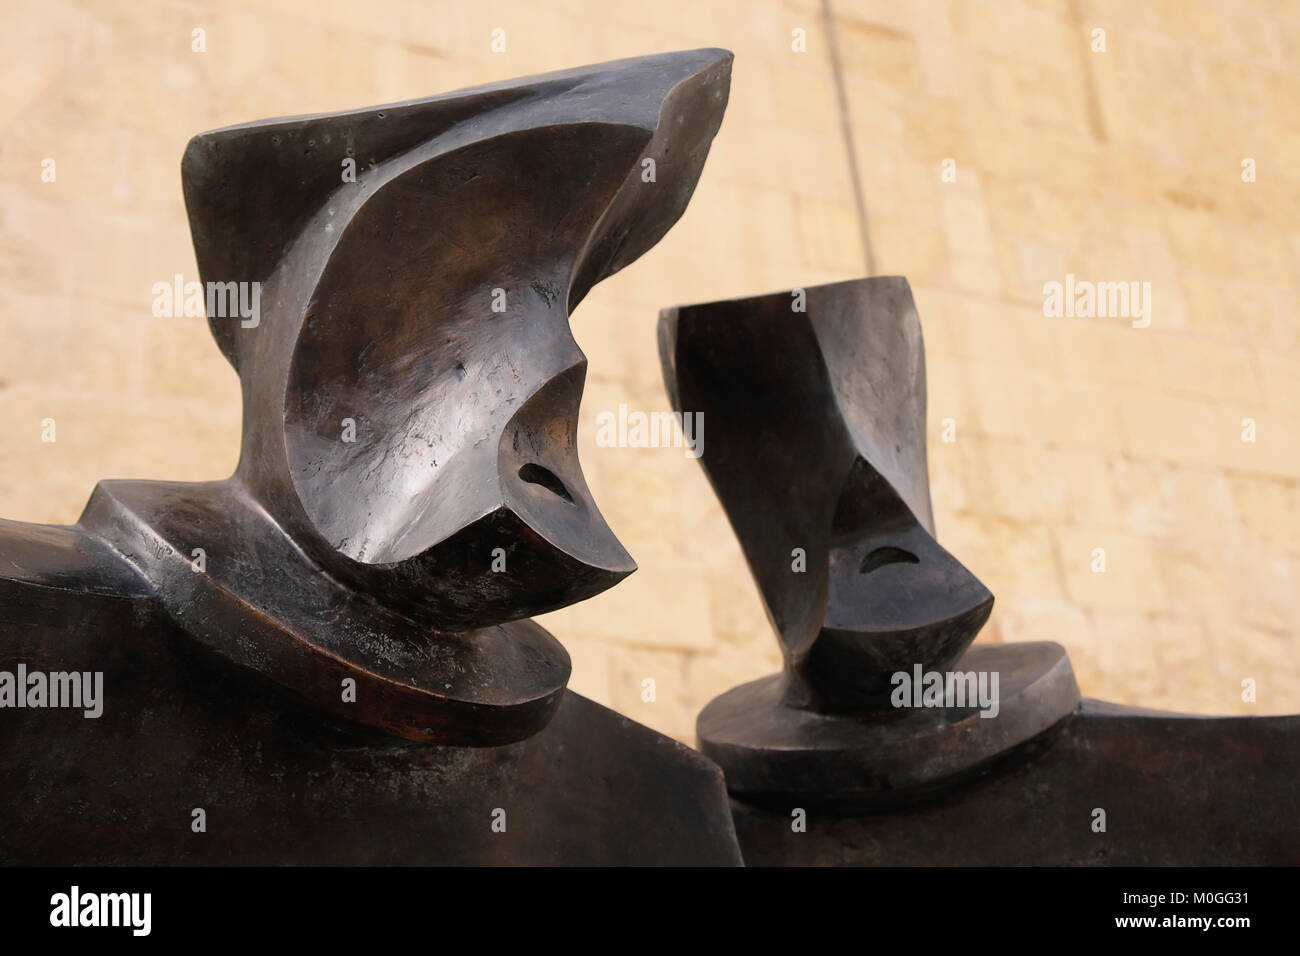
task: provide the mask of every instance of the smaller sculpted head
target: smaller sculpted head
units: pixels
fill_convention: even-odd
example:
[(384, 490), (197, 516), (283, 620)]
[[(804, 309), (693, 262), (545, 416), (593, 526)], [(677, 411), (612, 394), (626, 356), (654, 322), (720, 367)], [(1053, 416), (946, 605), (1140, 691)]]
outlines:
[(906, 279), (879, 277), (729, 301), (667, 309), (660, 317), (660, 347), (666, 383), (675, 409), (704, 415), (711, 439), (701, 461), (739, 539), (783, 648), (795, 703), (826, 712), (859, 712), (888, 708), (892, 674), (921, 665), (927, 670), (944, 670), (961, 656), (990, 615), (993, 595), (935, 539), (930, 499), (925, 436), (925, 369), (920, 324)]

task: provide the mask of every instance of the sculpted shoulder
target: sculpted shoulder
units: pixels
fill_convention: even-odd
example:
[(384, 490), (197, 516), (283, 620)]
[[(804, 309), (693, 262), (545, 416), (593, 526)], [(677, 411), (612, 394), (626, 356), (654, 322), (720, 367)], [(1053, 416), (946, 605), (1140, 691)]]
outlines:
[(152, 593), (149, 583), (115, 551), (94, 535), (79, 526), (54, 526), (0, 519), (0, 593), (15, 594), (22, 589), (46, 588), (61, 591), (126, 598), (149, 597)]

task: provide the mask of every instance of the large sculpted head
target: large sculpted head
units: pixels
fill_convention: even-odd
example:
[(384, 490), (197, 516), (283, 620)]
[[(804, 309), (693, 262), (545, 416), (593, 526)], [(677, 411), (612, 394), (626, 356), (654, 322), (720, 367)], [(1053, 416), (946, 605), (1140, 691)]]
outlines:
[(260, 282), (260, 312), (255, 321), (209, 315), (213, 336), (240, 376), (245, 409), (239, 479), (278, 525), (326, 572), (421, 620), (452, 629), (515, 620), (571, 603), (609, 587), (636, 568), (591, 499), (577, 456), (575, 429), (587, 362), (570, 333), (569, 313), (595, 283), (632, 261), (661, 238), (685, 210), (727, 103), (731, 56), (722, 50), (702, 50), (629, 60), (503, 83), (388, 107), (238, 126), (195, 137), (184, 156), (183, 179), (200, 270), (206, 283)]

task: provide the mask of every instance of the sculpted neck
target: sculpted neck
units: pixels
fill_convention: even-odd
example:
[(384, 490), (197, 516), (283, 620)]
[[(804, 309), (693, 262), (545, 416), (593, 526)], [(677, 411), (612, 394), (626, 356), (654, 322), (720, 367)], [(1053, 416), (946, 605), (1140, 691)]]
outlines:
[(237, 481), (233, 479), (209, 483), (106, 481), (97, 486), (80, 521), (83, 528), (106, 543), (150, 583), (158, 600), (186, 634), (236, 665), (257, 671), (322, 709), (414, 741), (466, 745), (497, 745), (524, 739), (545, 727), (561, 700), (570, 671), (568, 652), (547, 632), (529, 619), (472, 630), (441, 631), (419, 624), (371, 595), (349, 588), (310, 559)]

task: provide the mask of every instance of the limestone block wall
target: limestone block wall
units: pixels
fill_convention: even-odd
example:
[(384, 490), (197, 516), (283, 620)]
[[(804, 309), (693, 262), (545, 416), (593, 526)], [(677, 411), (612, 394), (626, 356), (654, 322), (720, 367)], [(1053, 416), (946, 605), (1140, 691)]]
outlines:
[[(691, 741), (695, 714), (715, 693), (779, 667), (776, 645), (734, 539), (698, 465), (679, 449), (599, 447), (594, 422), (602, 411), (667, 409), (653, 335), (658, 308), (881, 273), (910, 277), (924, 328), (928, 361), (930, 462), (939, 539), (993, 589), (998, 601), (981, 641), (1054, 639), (1068, 646), (1085, 695), (1192, 712), (1258, 714), (1300, 711), (1300, 218), (1300, 6), (1279, 0), (722, 0), (449, 2), (7, 0), (0, 40), (0, 491), (0, 516), (69, 524), (100, 477), (204, 479), (228, 475), (238, 458), (238, 384), (199, 319), (153, 316), (153, 283), (197, 276), (180, 192), (179, 157), (193, 132), (250, 119), (358, 107), (596, 61), (697, 46), (723, 46), (736, 52), (731, 104), (693, 202), (677, 227), (641, 261), (597, 287), (574, 315), (574, 332), (590, 361), (580, 449), (593, 494), (641, 569), (612, 591), (544, 619), (573, 653), (573, 688), (660, 730)], [(1066, 282), (1133, 283), (1149, 291), (1123, 315), (1051, 314), (1044, 287)]]

